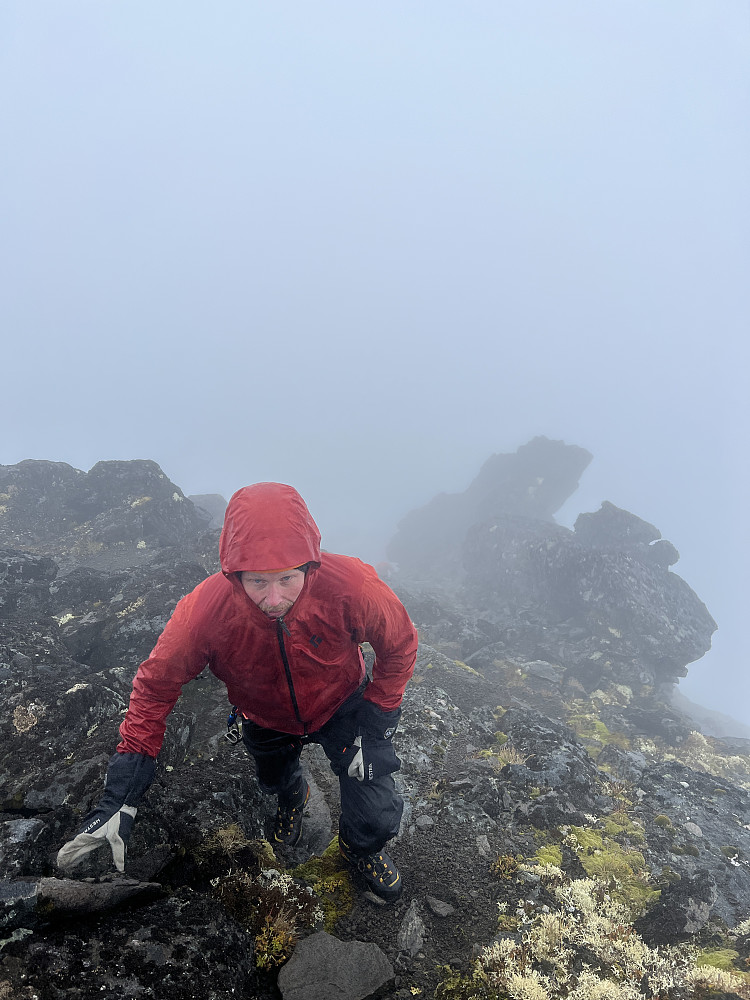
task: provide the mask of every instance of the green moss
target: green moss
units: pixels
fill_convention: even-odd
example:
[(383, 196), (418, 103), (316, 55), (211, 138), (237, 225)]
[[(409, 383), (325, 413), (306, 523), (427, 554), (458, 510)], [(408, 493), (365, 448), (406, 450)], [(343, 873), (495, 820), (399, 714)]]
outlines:
[(481, 673), (464, 662), (459, 660), (453, 660), (454, 664), (473, 675), (482, 678), (483, 676)]
[(662, 866), (662, 881), (666, 884), (676, 883), (681, 881), (681, 876), (668, 866)]
[(672, 853), (681, 853), (682, 855), (686, 855), (694, 857), (700, 857), (700, 851), (696, 845), (692, 844), (686, 844), (682, 846), (681, 850), (676, 849), (672, 848)]
[(448, 965), (437, 967), (443, 976), (434, 993), (435, 1000), (481, 1000), (488, 996), (485, 977), (475, 968), (470, 975), (463, 975)]
[(531, 800), (538, 798), (541, 794), (541, 789), (537, 786), (532, 786), (528, 791), (528, 795)]
[(588, 853), (603, 849), (603, 836), (601, 832), (593, 828), (571, 827), (571, 833), (576, 839), (583, 850)]
[(734, 971), (734, 962), (739, 957), (739, 953), (733, 949), (725, 948), (727, 949), (711, 949), (701, 952), (696, 959), (696, 963), (699, 967), (708, 966), (716, 968), (727, 972)]
[(571, 715), (567, 722), (595, 760), (604, 747), (608, 745), (614, 745), (622, 749), (630, 749), (630, 740), (623, 734), (610, 732), (605, 724), (594, 713), (580, 713)]
[(313, 857), (289, 871), (293, 877), (301, 879), (311, 884), (319, 879), (339, 870), (340, 853), (337, 836), (330, 843), (322, 855)]
[(501, 747), (508, 741), (509, 737), (507, 734), (501, 731), (496, 731), (494, 734), (496, 740)]
[(646, 839), (642, 829), (634, 824), (627, 815), (621, 812), (617, 812), (617, 821), (611, 817), (607, 817), (603, 823), (604, 832), (607, 837), (621, 841), (627, 839), (628, 842), (644, 843)]
[(562, 865), (562, 850), (558, 847), (554, 845), (550, 845), (539, 848), (534, 857), (535, 863), (545, 866), (552, 866), (560, 868)]
[(571, 827), (571, 833), (579, 844), (578, 854), (584, 868), (590, 877), (613, 883), (612, 895), (627, 908), (634, 916), (639, 913), (651, 902), (659, 896), (658, 890), (654, 890), (648, 883), (648, 874), (644, 856), (634, 849), (625, 849), (614, 840), (604, 836), (602, 832), (593, 828)]
[(314, 857), (290, 871), (293, 878), (299, 879), (311, 886), (324, 912), (325, 931), (332, 932), (338, 920), (352, 909), (355, 896), (352, 880), (341, 859), (337, 836), (331, 842), (322, 855)]
[(721, 852), (727, 859), (734, 860), (738, 859), (741, 853), (740, 849), (734, 846), (729, 845), (719, 847)]
[(672, 823), (669, 817), (662, 814), (660, 814), (654, 817), (654, 823), (658, 826), (666, 829), (668, 828), (672, 828)]

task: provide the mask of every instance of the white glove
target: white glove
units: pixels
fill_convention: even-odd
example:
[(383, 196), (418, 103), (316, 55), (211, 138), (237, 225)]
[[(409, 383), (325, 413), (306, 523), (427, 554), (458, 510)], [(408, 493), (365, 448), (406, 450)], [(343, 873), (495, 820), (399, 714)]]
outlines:
[(348, 768), (347, 775), (361, 782), (365, 781), (365, 767), (362, 746), (362, 737), (359, 735), (354, 739), (353, 746), (357, 749)]

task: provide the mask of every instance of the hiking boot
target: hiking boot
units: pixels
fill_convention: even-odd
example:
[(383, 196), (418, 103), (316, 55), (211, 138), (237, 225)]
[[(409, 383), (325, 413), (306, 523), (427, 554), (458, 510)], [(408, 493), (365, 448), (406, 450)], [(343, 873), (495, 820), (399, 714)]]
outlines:
[(274, 827), (273, 839), (275, 843), (291, 848), (297, 844), (301, 836), (303, 816), (303, 810), (309, 798), (310, 792), (309, 784), (303, 780), (301, 794), (290, 799), (279, 796), (277, 812)]
[(370, 890), (386, 902), (394, 902), (401, 896), (403, 885), (399, 870), (388, 854), (383, 851), (366, 854), (357, 854), (347, 845), (343, 839), (339, 836), (340, 853), (345, 859), (362, 877)]

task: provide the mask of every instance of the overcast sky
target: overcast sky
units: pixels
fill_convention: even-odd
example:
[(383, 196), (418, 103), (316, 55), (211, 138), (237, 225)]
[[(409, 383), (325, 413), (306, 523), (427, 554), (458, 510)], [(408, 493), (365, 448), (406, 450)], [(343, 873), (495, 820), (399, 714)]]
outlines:
[(323, 529), (325, 547), (378, 560), (401, 515), (441, 491), (463, 491), (486, 458), (542, 434), (590, 449), (595, 458), (559, 519), (567, 525), (606, 499), (656, 524), (683, 556), (674, 569), (698, 592), (720, 625), (712, 652), (692, 668), (684, 693), (750, 723), (750, 674), (747, 655), (748, 339), (750, 252), (750, 8), (745, 0), (412, 0), (283, 2), (166, 0), (5, 0), (0, 7), (0, 309), (3, 385), (0, 464), (31, 458), (64, 461), (85, 470), (101, 459), (153, 458), (186, 493), (223, 493), (260, 479), (290, 482), (302, 492)]

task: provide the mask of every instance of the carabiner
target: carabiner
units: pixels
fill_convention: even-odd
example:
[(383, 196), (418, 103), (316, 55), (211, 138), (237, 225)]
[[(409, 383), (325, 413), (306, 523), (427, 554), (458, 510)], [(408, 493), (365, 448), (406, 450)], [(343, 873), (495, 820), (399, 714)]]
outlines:
[(242, 739), (241, 723), (237, 721), (238, 709), (234, 705), (227, 719), (227, 732), (225, 735), (225, 739), (232, 744), (238, 743)]

